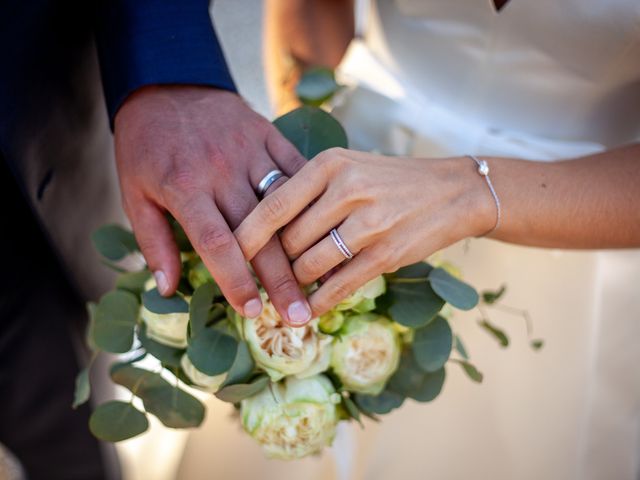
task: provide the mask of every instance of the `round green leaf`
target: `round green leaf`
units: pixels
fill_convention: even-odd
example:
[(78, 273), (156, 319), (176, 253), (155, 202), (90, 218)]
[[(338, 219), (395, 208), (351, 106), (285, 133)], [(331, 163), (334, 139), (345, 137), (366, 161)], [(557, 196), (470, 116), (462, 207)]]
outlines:
[(327, 68), (322, 67), (318, 67), (307, 70), (302, 76), (296, 87), (296, 94), (303, 103), (314, 106), (319, 106), (326, 101), (339, 89), (339, 85), (336, 83), (333, 71)]
[(395, 392), (387, 390), (385, 390), (376, 396), (359, 394), (354, 394), (354, 400), (361, 409), (372, 414), (386, 414), (399, 407), (403, 404), (405, 397)]
[(95, 247), (102, 256), (111, 261), (117, 261), (122, 259), (131, 253), (139, 250), (133, 233), (117, 225), (106, 225), (97, 229), (92, 235), (92, 239)]
[(116, 286), (118, 289), (127, 291), (136, 295), (140, 295), (144, 292), (145, 282), (150, 278), (150, 273), (147, 269), (135, 272), (126, 272), (119, 275), (116, 281)]
[(265, 375), (264, 375), (257, 378), (249, 384), (239, 384), (229, 385), (216, 392), (215, 394), (217, 398), (223, 401), (231, 403), (237, 403), (247, 398), (254, 396), (263, 390), (269, 384), (269, 378)]
[(89, 422), (89, 427), (94, 436), (104, 441), (115, 442), (134, 437), (144, 432), (148, 429), (149, 425), (146, 415), (128, 403), (119, 401), (110, 401), (97, 407), (91, 416)]
[(89, 400), (91, 391), (89, 375), (89, 367), (86, 367), (79, 372), (76, 378), (75, 383), (74, 399), (73, 401), (72, 408), (75, 409), (79, 406), (85, 403)]
[(464, 310), (469, 310), (473, 308), (478, 304), (479, 298), (478, 294), (474, 288), (449, 274), (447, 271), (441, 268), (435, 268), (429, 274), (429, 280), (434, 291), (443, 299), (455, 307)]
[(422, 278), (426, 279), (431, 271), (434, 270), (432, 266), (425, 262), (416, 262), (418, 263), (411, 264), (401, 268), (392, 274), (393, 277), (400, 278)]
[(452, 331), (449, 324), (445, 318), (439, 316), (426, 326), (416, 329), (413, 340), (412, 349), (415, 359), (421, 369), (427, 372), (432, 372), (438, 370), (445, 364), (449, 357), (452, 349)]
[(94, 343), (98, 348), (111, 353), (126, 353), (132, 348), (134, 329), (138, 317), (139, 305), (137, 297), (128, 292), (117, 290), (104, 295), (95, 309), (95, 319), (91, 331)]
[(150, 290), (143, 293), (142, 298), (144, 307), (150, 311), (157, 314), (180, 313), (185, 313), (189, 312), (189, 304), (179, 295), (174, 295), (171, 297), (166, 298), (162, 296), (156, 288)]
[(236, 355), (233, 363), (222, 386), (226, 386), (244, 382), (250, 377), (255, 367), (255, 363), (252, 358), (248, 344), (244, 341), (240, 341), (238, 344)]
[(185, 350), (171, 347), (160, 343), (148, 337), (146, 332), (147, 328), (146, 324), (142, 323), (138, 328), (138, 338), (142, 346), (147, 353), (159, 360), (162, 364), (173, 367), (178, 368), (181, 366), (180, 362)]
[(204, 283), (197, 288), (193, 294), (189, 306), (189, 319), (191, 336), (195, 336), (205, 329), (209, 318), (209, 314), (214, 298), (216, 286), (212, 283)]
[(445, 378), (445, 371), (444, 367), (434, 372), (429, 373), (422, 370), (417, 364), (411, 351), (406, 349), (402, 355), (399, 367), (389, 381), (387, 389), (391, 391), (420, 402), (427, 402), (436, 398), (442, 390)]
[(314, 157), (319, 153), (333, 147), (340, 147), (347, 148), (348, 144), (346, 133), (340, 123), (328, 113), (318, 108), (310, 106), (302, 106), (276, 119), (273, 123), (278, 129), (299, 151), (305, 158), (310, 159)]
[(211, 376), (218, 375), (229, 370), (235, 359), (238, 343), (236, 339), (215, 329), (207, 328), (191, 339), (187, 350), (187, 354), (193, 365), (200, 371)]
[(117, 364), (111, 368), (111, 377), (114, 382), (126, 387), (142, 400), (146, 410), (155, 416), (166, 426), (172, 428), (184, 428), (197, 427), (202, 423), (205, 413), (204, 407), (201, 402), (176, 386), (170, 384), (163, 378), (159, 374), (126, 364)]
[(413, 328), (415, 328), (426, 325), (434, 319), (445, 303), (433, 290), (426, 280), (422, 282), (410, 283), (403, 283), (391, 282), (388, 287), (391, 297), (392, 304), (389, 310), (392, 319), (398, 323)]

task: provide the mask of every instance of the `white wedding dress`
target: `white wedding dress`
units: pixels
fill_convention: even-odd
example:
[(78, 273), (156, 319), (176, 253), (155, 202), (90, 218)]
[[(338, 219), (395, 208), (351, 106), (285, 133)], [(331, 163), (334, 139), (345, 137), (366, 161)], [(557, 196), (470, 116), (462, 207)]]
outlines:
[[(513, 340), (506, 351), (478, 328), (476, 312), (455, 314), (452, 327), (463, 337), (473, 361), (486, 376), (482, 386), (470, 382), (456, 365), (449, 366), (443, 394), (430, 404), (407, 403), (378, 424), (368, 422), (364, 431), (354, 424), (341, 429), (335, 447), (321, 457), (290, 463), (265, 460), (259, 448), (227, 417), (229, 410), (213, 400), (206, 428), (191, 434), (179, 478), (218, 478), (303, 479), (489, 479), (496, 480), (581, 479), (637, 479), (640, 469), (640, 251), (576, 252), (524, 248), (487, 240), (472, 240), (467, 250), (462, 244), (451, 247), (443, 254), (462, 268), (465, 278), (480, 289), (509, 284), (504, 304), (528, 309), (534, 321), (534, 337), (546, 340), (541, 352), (530, 350), (523, 319), (497, 311), (490, 316)], [(640, 2), (636, 0), (510, 0), (498, 14), (490, 0), (375, 0), (359, 6), (361, 39), (354, 42), (338, 72), (341, 80), (349, 86), (337, 101), (335, 112), (346, 125), (353, 148), (392, 154), (426, 157), (472, 154), (496, 155), (548, 161), (584, 155), (640, 139)]]

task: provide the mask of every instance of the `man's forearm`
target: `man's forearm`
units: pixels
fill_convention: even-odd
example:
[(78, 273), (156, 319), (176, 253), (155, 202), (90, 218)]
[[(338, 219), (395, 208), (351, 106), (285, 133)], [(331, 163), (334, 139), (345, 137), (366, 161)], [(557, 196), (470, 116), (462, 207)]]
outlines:
[(301, 72), (308, 66), (325, 66), (333, 69), (338, 65), (354, 35), (354, 15), (353, 0), (267, 0), (265, 8), (265, 61), (270, 94), (277, 110), (281, 113), (291, 108), (295, 102), (293, 90)]

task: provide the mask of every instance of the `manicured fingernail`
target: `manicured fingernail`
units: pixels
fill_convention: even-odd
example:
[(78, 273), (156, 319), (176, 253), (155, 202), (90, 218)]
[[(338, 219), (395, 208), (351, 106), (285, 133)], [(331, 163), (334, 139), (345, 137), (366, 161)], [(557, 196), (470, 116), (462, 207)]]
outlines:
[(248, 318), (256, 318), (261, 314), (262, 310), (262, 303), (260, 299), (255, 298), (246, 302), (243, 309), (244, 316)]
[(307, 323), (311, 318), (311, 310), (307, 302), (300, 301), (296, 301), (289, 305), (287, 313), (288, 313), (289, 321), (290, 324), (296, 326), (301, 326)]
[(168, 294), (169, 286), (166, 276), (163, 271), (159, 270), (154, 272), (154, 275), (158, 290), (164, 296), (167, 292)]

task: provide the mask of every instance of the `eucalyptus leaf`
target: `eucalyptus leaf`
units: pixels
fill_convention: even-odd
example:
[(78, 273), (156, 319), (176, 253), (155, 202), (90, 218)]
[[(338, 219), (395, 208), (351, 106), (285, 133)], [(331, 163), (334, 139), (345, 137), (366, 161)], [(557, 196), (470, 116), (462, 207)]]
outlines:
[(126, 387), (142, 400), (146, 410), (155, 416), (166, 426), (172, 428), (187, 428), (200, 426), (204, 418), (205, 410), (201, 402), (176, 386), (170, 384), (158, 374), (134, 366), (123, 364), (116, 364), (111, 369), (111, 377), (114, 382)]
[(482, 383), (483, 379), (483, 374), (477, 370), (477, 369), (474, 365), (467, 361), (455, 360), (455, 364), (456, 363), (460, 364), (464, 371), (470, 379), (477, 383)]
[(250, 377), (255, 367), (255, 363), (251, 355), (248, 344), (244, 341), (239, 341), (234, 361), (221, 387), (223, 387), (244, 382)]
[(93, 342), (98, 348), (111, 353), (124, 353), (129, 351), (132, 347), (134, 335), (134, 329), (138, 317), (139, 305), (137, 297), (128, 292), (117, 290), (105, 294), (101, 299), (95, 310), (95, 322), (92, 329)]
[(160, 361), (164, 365), (170, 366), (176, 368), (180, 368), (180, 362), (185, 350), (171, 347), (155, 341), (147, 336), (147, 325), (143, 322), (138, 328), (138, 338), (142, 346), (146, 351), (148, 353)]
[(149, 425), (146, 415), (128, 403), (120, 401), (110, 401), (97, 407), (92, 414), (89, 421), (89, 427), (94, 436), (104, 441), (115, 442), (134, 437), (144, 432), (148, 429)]
[(544, 345), (544, 341), (540, 339), (534, 339), (536, 340), (532, 340), (530, 343), (531, 348), (536, 351), (540, 350)]
[(147, 269), (139, 271), (122, 273), (118, 276), (116, 282), (116, 288), (127, 291), (136, 295), (141, 295), (145, 289), (145, 283), (150, 277), (151, 273)]
[(89, 400), (91, 392), (90, 381), (89, 377), (90, 365), (80, 371), (76, 377), (75, 384), (74, 398), (72, 408), (75, 409)]
[(333, 147), (339, 147), (348, 148), (348, 143), (346, 134), (340, 123), (328, 113), (316, 107), (308, 106), (302, 106), (278, 118), (273, 122), (276, 127), (299, 151), (305, 158), (310, 159), (314, 157), (319, 153)]
[(228, 371), (234, 362), (238, 345), (238, 341), (231, 336), (212, 328), (208, 328), (203, 330), (196, 336), (190, 339), (189, 345), (187, 349), (187, 354), (193, 365), (200, 371), (210, 376), (214, 376)]
[(296, 94), (303, 103), (314, 106), (319, 106), (326, 101), (331, 98), (340, 87), (336, 82), (334, 74), (332, 70), (324, 67), (317, 67), (308, 70), (303, 74), (296, 87)]
[(442, 268), (435, 268), (429, 274), (429, 280), (434, 291), (443, 299), (455, 307), (464, 310), (469, 310), (473, 308), (478, 304), (479, 298), (478, 294), (474, 288), (451, 275), (447, 271)]
[(506, 286), (502, 285), (497, 291), (491, 291), (489, 290), (482, 292), (482, 298), (485, 304), (491, 305), (495, 303), (503, 296), (506, 291)]
[(486, 319), (479, 321), (479, 325), (492, 336), (497, 340), (502, 347), (507, 347), (509, 344), (509, 338), (503, 330), (492, 324)]
[(401, 283), (391, 282), (388, 287), (393, 303), (389, 309), (389, 313), (394, 321), (400, 324), (413, 328), (424, 326), (434, 319), (445, 303), (433, 290), (426, 280), (413, 283)]
[(220, 389), (215, 395), (220, 400), (231, 403), (237, 403), (247, 398), (254, 396), (263, 390), (269, 384), (269, 379), (267, 375), (263, 375), (258, 377), (250, 383), (246, 384), (235, 384), (226, 386)]
[(388, 390), (420, 402), (428, 402), (434, 399), (438, 396), (442, 389), (446, 376), (444, 367), (434, 372), (430, 373), (423, 371), (417, 364), (411, 351), (406, 349), (402, 354), (400, 364), (397, 370), (388, 382), (387, 389)]
[(468, 360), (469, 356), (463, 343), (461, 339), (457, 334), (454, 338), (454, 348), (460, 355), (464, 360)]
[(152, 290), (147, 291), (142, 294), (142, 299), (144, 307), (150, 311), (157, 314), (180, 313), (189, 313), (189, 304), (179, 295), (175, 295), (167, 298), (162, 296), (156, 288), (150, 289)]
[(385, 390), (376, 396), (360, 394), (356, 394), (353, 396), (354, 400), (360, 409), (372, 414), (386, 414), (399, 407), (403, 404), (405, 397), (398, 393), (389, 390)]
[(392, 276), (396, 278), (421, 278), (426, 279), (433, 268), (431, 265), (425, 262), (419, 262), (403, 267), (396, 271)]
[(189, 306), (189, 319), (191, 336), (195, 336), (205, 329), (209, 318), (209, 313), (212, 307), (215, 291), (215, 285), (212, 283), (204, 283), (197, 288), (193, 294)]
[(111, 261), (117, 261), (122, 259), (128, 255), (139, 250), (136, 240), (132, 232), (118, 225), (105, 225), (93, 232), (92, 237), (93, 243), (95, 247), (102, 256)]
[(433, 372), (443, 367), (450, 355), (452, 348), (452, 331), (447, 320), (441, 316), (437, 316), (435, 320), (426, 325), (415, 330), (412, 346), (412, 350), (416, 361), (420, 368), (426, 372)]

